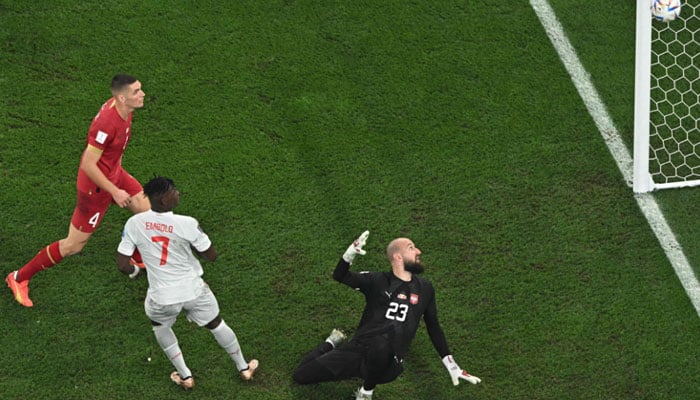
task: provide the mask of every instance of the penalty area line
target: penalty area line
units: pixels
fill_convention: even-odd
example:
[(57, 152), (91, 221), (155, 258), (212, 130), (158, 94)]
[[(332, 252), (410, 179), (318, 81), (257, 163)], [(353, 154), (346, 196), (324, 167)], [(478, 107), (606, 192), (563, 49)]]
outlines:
[[(537, 15), (547, 34), (569, 74), (587, 109), (608, 147), (628, 186), (632, 188), (633, 159), (614, 125), (605, 105), (600, 97), (587, 72), (581, 63), (575, 51), (547, 0), (530, 0), (530, 4)], [(691, 302), (695, 308), (696, 312), (700, 317), (700, 285), (682, 249), (651, 192), (634, 195), (639, 206), (666, 255)]]

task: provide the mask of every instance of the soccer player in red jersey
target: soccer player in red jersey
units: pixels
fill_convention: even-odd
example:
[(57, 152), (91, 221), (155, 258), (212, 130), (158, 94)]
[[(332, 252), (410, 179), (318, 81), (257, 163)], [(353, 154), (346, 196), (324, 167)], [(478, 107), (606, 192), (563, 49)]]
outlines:
[(13, 293), (15, 300), (25, 307), (32, 307), (33, 303), (29, 296), (28, 282), (38, 272), (58, 264), (63, 258), (80, 252), (102, 220), (109, 206), (113, 203), (134, 213), (142, 212), (150, 209), (149, 199), (144, 196), (142, 185), (121, 166), (122, 157), (131, 136), (131, 124), (134, 110), (143, 107), (145, 95), (138, 80), (130, 75), (115, 75), (111, 82), (112, 97), (104, 103), (90, 125), (86, 142), (86, 147), (82, 155), (77, 177), (77, 203), (73, 213), (67, 237), (50, 244), (38, 252), (36, 256), (21, 268), (8, 274), (6, 278), (6, 283)]

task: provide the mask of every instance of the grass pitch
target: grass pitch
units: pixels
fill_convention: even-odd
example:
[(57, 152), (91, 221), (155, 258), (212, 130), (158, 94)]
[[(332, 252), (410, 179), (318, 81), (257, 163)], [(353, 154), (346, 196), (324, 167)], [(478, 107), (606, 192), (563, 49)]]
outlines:
[[(127, 212), (113, 207), (84, 251), (32, 279), (33, 309), (22, 309), (5, 290), (0, 306), (0, 391), (5, 399), (68, 399), (179, 398), (225, 399), (349, 399), (359, 380), (299, 387), (290, 378), (300, 358), (337, 326), (353, 331), (364, 305), (361, 296), (331, 280), (332, 268), (348, 244), (365, 229), (371, 230), (367, 254), (354, 264), (357, 269), (385, 270), (384, 247), (395, 236), (410, 236), (423, 251), (427, 274), (436, 286), (440, 319), (457, 362), (484, 381), (481, 385), (453, 387), (423, 328), (418, 332), (401, 378), (376, 390), (377, 399), (698, 399), (700, 322), (528, 2), (398, 2), (242, 1), (226, 4), (212, 1), (0, 2), (0, 7), (1, 72), (0, 144), (0, 270), (5, 274), (20, 267), (44, 246), (66, 234), (75, 197), (74, 181), (89, 122), (108, 95), (109, 78), (120, 71), (137, 75), (146, 93), (146, 106), (135, 113), (133, 139), (123, 161), (126, 168), (143, 182), (156, 173), (171, 176), (184, 194), (178, 212), (197, 217), (221, 255), (215, 264), (205, 264), (205, 277), (219, 299), (223, 318), (235, 329), (246, 357), (261, 359), (260, 373), (251, 384), (240, 382), (232, 364), (208, 332), (180, 320), (174, 329), (197, 382), (196, 391), (184, 393), (167, 379), (172, 368), (154, 340), (142, 306), (146, 281), (130, 281), (116, 271), (115, 251)], [(634, 4), (616, 4), (614, 12), (600, 13), (609, 3), (559, 0), (551, 2), (624, 137), (631, 143), (634, 57)], [(700, 266), (692, 204), (697, 204), (698, 190), (678, 190), (656, 194), (693, 264)]]

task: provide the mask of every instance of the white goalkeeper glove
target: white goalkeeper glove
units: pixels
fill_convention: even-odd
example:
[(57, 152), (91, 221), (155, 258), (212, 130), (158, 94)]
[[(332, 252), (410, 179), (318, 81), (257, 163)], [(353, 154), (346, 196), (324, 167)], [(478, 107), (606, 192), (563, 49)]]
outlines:
[(352, 263), (354, 259), (357, 254), (364, 255), (366, 254), (366, 251), (361, 248), (366, 244), (366, 242), (370, 231), (365, 231), (351, 244), (343, 255), (343, 259), (350, 264)]
[(442, 361), (449, 373), (454, 386), (459, 385), (459, 379), (463, 379), (472, 384), (477, 384), (481, 382), (481, 379), (475, 376), (471, 375), (466, 371), (460, 368), (458, 364), (454, 361), (451, 355), (443, 357)]

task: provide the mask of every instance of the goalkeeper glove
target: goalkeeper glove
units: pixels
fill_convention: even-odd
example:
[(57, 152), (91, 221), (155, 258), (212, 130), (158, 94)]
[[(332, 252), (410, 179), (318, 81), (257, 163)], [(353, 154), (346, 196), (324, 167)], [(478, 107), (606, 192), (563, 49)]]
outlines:
[(343, 259), (350, 264), (352, 263), (354, 259), (357, 254), (364, 255), (366, 254), (366, 251), (361, 248), (366, 244), (366, 242), (370, 231), (365, 231), (351, 244), (343, 255)]
[(473, 384), (477, 384), (481, 382), (481, 379), (475, 376), (471, 375), (466, 371), (460, 368), (458, 364), (454, 361), (451, 355), (446, 355), (442, 360), (443, 363), (448, 370), (454, 386), (459, 385), (459, 379), (463, 379)]

